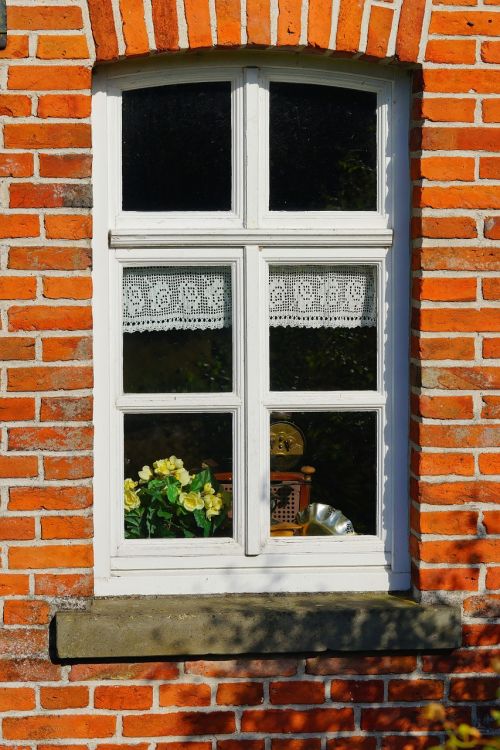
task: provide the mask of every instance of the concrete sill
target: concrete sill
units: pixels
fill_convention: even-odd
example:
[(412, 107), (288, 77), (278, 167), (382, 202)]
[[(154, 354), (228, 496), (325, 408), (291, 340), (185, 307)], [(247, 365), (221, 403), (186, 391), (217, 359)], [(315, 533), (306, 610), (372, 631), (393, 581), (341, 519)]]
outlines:
[(461, 642), (460, 608), (444, 606), (422, 606), (401, 595), (377, 594), (251, 594), (186, 597), (174, 596), (156, 598), (146, 597), (95, 599), (85, 611), (59, 611), (56, 616), (56, 642), (59, 659), (71, 659), (284, 653), (339, 651), (360, 651), (431, 650), (456, 648)]

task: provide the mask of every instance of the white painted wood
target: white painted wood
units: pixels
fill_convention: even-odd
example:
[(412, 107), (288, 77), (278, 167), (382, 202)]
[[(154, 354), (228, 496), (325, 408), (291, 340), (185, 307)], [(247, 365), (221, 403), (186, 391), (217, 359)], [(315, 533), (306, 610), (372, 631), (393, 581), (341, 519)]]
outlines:
[[(94, 251), (96, 392), (95, 401), (96, 595), (143, 594), (406, 589), (409, 583), (407, 538), (408, 288), (408, 204), (407, 137), (408, 81), (398, 72), (349, 63), (337, 64), (321, 59), (298, 60), (293, 56), (270, 57), (259, 54), (227, 54), (223, 58), (215, 53), (194, 64), (192, 59), (139, 61), (103, 68), (95, 76), (94, 134), (95, 146), (94, 179), (95, 221)], [(231, 80), (233, 89), (233, 212), (137, 213), (120, 211), (121, 91), (131, 88), (201, 80)], [(234, 386), (230, 394), (124, 394), (122, 386), (121, 277), (123, 266), (188, 265), (231, 265), (233, 278)], [(268, 319), (267, 272), (271, 263), (373, 264), (377, 266), (379, 333), (379, 378), (377, 391), (270, 393), (268, 379)], [(268, 80), (289, 80), (377, 91), (378, 101), (378, 212), (279, 212), (279, 217), (268, 211), (267, 122), (266, 101)], [(127, 413), (200, 412), (228, 412), (233, 415), (234, 497), (233, 539), (161, 540), (125, 540), (123, 534), (123, 415)], [(269, 412), (277, 410), (375, 411), (378, 416), (378, 535), (340, 538), (269, 538)]]

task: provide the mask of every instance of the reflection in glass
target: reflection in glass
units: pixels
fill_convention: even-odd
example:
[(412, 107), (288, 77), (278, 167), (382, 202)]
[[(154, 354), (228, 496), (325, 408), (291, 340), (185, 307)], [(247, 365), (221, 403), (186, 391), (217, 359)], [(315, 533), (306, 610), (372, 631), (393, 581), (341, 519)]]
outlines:
[(219, 473), (232, 473), (232, 416), (228, 414), (197, 413), (169, 414), (126, 414), (124, 418), (125, 534), (127, 538), (182, 538), (224, 536), (232, 536), (231, 489), (217, 480)]
[(122, 153), (123, 211), (208, 211), (231, 210), (231, 82), (204, 82), (153, 87), (123, 92), (122, 107)]
[(377, 144), (376, 129), (377, 117), (376, 113), (377, 97), (375, 93), (329, 86), (278, 82), (271, 82), (270, 87), (270, 211), (362, 211), (375, 211), (377, 207), (377, 175), (376, 162)]
[(131, 393), (160, 393), (226, 392), (232, 390), (232, 332), (231, 269), (227, 267), (170, 266), (166, 267), (124, 268), (123, 280), (123, 369), (124, 391)]
[(377, 388), (377, 333), (376, 270), (374, 266), (296, 265), (292, 266), (269, 266), (270, 350), (270, 388), (277, 391), (352, 390), (371, 390)]
[[(329, 506), (341, 511), (344, 517), (349, 520), (356, 534), (376, 534), (377, 481), (376, 428), (377, 418), (375, 412), (272, 412), (271, 417), (271, 531), (273, 536), (294, 535), (300, 536), (304, 531), (297, 514), (305, 511), (302, 521), (321, 516), (321, 509), (309, 507), (314, 504)], [(327, 533), (318, 522), (307, 527), (307, 535), (323, 535)], [(336, 524), (343, 522), (338, 516), (334, 520)]]

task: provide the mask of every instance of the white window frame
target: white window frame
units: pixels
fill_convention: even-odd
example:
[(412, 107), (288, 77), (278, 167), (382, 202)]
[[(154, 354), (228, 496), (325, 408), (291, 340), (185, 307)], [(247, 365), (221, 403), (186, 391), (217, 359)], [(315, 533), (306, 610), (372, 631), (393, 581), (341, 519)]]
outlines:
[[(380, 591), (409, 588), (407, 462), (409, 268), (407, 146), (409, 91), (407, 75), (377, 68), (312, 60), (278, 57), (242, 54), (233, 56), (146, 62), (104, 68), (96, 74), (93, 111), (94, 155), (95, 486), (95, 595), (358, 590)], [(229, 212), (121, 212), (121, 198), (121, 91), (164, 84), (231, 79), (233, 90), (233, 210)], [(233, 289), (233, 392), (220, 394), (124, 394), (122, 386), (121, 283), (124, 266), (231, 265)], [(160, 540), (125, 540), (123, 536), (123, 413), (225, 411), (233, 414), (235, 516), (234, 539)], [(377, 267), (378, 344), (378, 387), (377, 391), (270, 393), (268, 379), (268, 330), (267, 271), (271, 264), (370, 264)], [(269, 79), (327, 84), (377, 92), (378, 210), (373, 212), (268, 212), (267, 136)], [(271, 538), (269, 534), (269, 497), (261, 489), (269, 475), (269, 412), (276, 409), (302, 411), (376, 411), (378, 426), (378, 534), (371, 536), (327, 538)]]

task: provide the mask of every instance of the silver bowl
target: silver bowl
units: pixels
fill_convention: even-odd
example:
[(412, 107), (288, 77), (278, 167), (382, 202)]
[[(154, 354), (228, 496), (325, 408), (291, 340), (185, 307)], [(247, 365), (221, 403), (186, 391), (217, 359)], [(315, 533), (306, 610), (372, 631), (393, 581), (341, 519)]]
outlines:
[(311, 536), (332, 535), (346, 535), (355, 533), (351, 521), (338, 509), (326, 504), (318, 503), (312, 503), (296, 515), (296, 522), (303, 526), (302, 534)]

